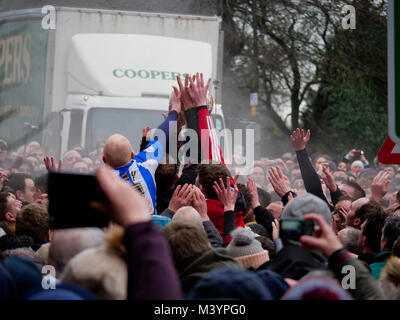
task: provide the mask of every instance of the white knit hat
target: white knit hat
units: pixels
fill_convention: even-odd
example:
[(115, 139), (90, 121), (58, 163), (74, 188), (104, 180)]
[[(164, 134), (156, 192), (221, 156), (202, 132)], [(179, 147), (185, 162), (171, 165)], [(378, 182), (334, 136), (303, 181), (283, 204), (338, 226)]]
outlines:
[(228, 254), (233, 257), (237, 260), (241, 261), (245, 269), (252, 267), (256, 269), (264, 263), (269, 260), (269, 256), (268, 251), (263, 249), (261, 243), (256, 239), (255, 239), (258, 235), (251, 230), (251, 229), (247, 227), (245, 228), (238, 228), (231, 232), (232, 239), (228, 246), (227, 245)]
[(364, 165), (362, 161), (358, 160), (357, 160), (353, 162), (352, 161), (351, 168), (351, 169), (355, 169), (353, 168), (357, 166), (361, 167), (361, 170), (364, 169)]

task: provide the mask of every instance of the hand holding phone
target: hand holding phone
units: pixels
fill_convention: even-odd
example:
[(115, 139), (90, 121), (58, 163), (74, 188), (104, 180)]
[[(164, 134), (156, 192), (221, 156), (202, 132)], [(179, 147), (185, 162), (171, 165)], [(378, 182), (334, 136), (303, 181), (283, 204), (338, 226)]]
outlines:
[(110, 218), (102, 212), (94, 208), (89, 204), (93, 201), (100, 201), (104, 202), (106, 198), (99, 186), (94, 175), (79, 174), (54, 171), (50, 171), (48, 179), (49, 217), (50, 215), (50, 229), (60, 229), (84, 227), (98, 227), (100, 228), (108, 226)]
[(288, 240), (299, 241), (300, 237), (304, 235), (313, 235), (315, 223), (311, 220), (295, 219), (280, 219), (280, 231), (279, 233), (282, 240)]

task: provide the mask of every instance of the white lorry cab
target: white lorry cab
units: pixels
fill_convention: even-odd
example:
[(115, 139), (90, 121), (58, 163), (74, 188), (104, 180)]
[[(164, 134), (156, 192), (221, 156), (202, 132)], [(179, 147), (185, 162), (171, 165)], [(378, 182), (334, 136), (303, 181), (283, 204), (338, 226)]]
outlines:
[[(172, 92), (172, 86), (178, 87), (176, 78), (179, 74), (183, 80), (186, 73), (192, 74), (201, 71), (206, 79), (212, 76), (212, 54), (210, 44), (204, 42), (157, 36), (117, 34), (79, 34), (72, 37), (68, 66), (68, 94), (65, 108), (61, 110), (63, 126), (61, 135), (69, 138), (63, 140), (61, 145), (62, 153), (78, 144), (89, 150), (95, 149), (97, 144), (104, 141), (112, 134), (118, 132), (128, 137), (134, 147), (139, 145), (141, 140), (143, 127), (148, 126), (155, 128), (163, 121), (162, 112), (167, 112)], [(222, 130), (224, 123), (222, 109), (218, 105), (211, 108), (216, 128)]]
[[(205, 80), (211, 77), (210, 94), (215, 102), (211, 112), (217, 131), (226, 127), (220, 102), (220, 93), (215, 85), (221, 72), (220, 65), (221, 42), (220, 31), (221, 18), (217, 17), (194, 16), (70, 8), (56, 8), (54, 28), (43, 29), (43, 13), (38, 9), (13, 11), (0, 14), (0, 102), (0, 114), (14, 108), (16, 112), (1, 124), (0, 137), (12, 143), (20, 140), (27, 122), (40, 129), (32, 138), (41, 142), (45, 152), (61, 158), (66, 151), (79, 145), (90, 152), (114, 133), (120, 133), (128, 137), (135, 150), (139, 147), (143, 128), (147, 126), (155, 128), (163, 121), (162, 112), (167, 113), (173, 86), (177, 86), (176, 76), (203, 72)], [(11, 66), (20, 66), (21, 76), (15, 75), (16, 83), (1, 81), (10, 77)], [(22, 38), (20, 44), (12, 39)], [(11, 61), (19, 58), (19, 62)]]

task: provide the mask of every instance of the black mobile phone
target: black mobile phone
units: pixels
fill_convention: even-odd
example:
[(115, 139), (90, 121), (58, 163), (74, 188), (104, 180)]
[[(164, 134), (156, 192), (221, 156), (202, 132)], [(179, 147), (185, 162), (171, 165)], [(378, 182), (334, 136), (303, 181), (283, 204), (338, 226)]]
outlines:
[(298, 241), (302, 235), (312, 235), (314, 231), (314, 227), (315, 225), (314, 221), (310, 220), (290, 219), (280, 219), (280, 238), (283, 240), (291, 240)]
[(105, 202), (106, 198), (98, 185), (95, 175), (89, 174), (83, 174), (64, 172), (49, 172), (48, 181), (49, 213), (50, 219), (50, 229), (60, 229), (84, 227), (97, 227), (102, 228), (108, 226), (110, 219), (107, 215), (91, 207), (90, 204), (93, 201)]

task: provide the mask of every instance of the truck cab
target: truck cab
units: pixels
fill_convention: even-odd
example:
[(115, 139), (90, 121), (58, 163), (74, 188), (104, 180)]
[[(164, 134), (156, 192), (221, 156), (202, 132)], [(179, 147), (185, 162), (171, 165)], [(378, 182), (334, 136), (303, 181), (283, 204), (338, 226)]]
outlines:
[[(60, 157), (67, 151), (79, 145), (89, 151), (94, 150), (112, 134), (119, 133), (127, 137), (135, 150), (138, 150), (142, 135), (142, 130), (146, 125), (155, 128), (163, 121), (162, 112), (167, 113), (173, 86), (178, 86), (176, 78), (179, 74), (183, 80), (185, 73), (192, 74), (203, 72), (205, 80), (213, 76), (211, 45), (204, 42), (182, 39), (147, 35), (127, 34), (77, 34), (72, 37), (67, 66), (67, 96), (65, 106), (59, 110), (53, 110), (60, 126), (59, 134), (48, 138), (55, 140), (50, 143), (60, 146)], [(211, 112), (216, 129), (221, 131), (225, 126), (221, 105), (214, 104)], [(210, 94), (213, 95), (213, 87), (211, 82)]]

